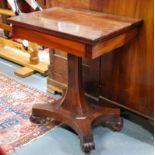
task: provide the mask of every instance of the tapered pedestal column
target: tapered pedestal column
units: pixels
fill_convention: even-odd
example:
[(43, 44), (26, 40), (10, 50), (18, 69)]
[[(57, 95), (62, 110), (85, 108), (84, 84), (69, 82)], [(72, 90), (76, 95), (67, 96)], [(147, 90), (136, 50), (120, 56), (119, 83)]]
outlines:
[(122, 126), (122, 122), (120, 116), (120, 110), (115, 108), (109, 108), (97, 106), (93, 106), (87, 103), (86, 98), (85, 100), (84, 92), (82, 84), (82, 58), (81, 58), (68, 54), (68, 88), (65, 95), (64, 94), (63, 98), (54, 103), (46, 104), (37, 104), (33, 106), (31, 120), (35, 122), (37, 117), (52, 117), (56, 120), (64, 123), (71, 127), (78, 134), (80, 138), (81, 143), (81, 147), (84, 152), (88, 152), (95, 148), (94, 140), (93, 139), (92, 126), (94, 125), (103, 124), (108, 126), (117, 131), (121, 130)]

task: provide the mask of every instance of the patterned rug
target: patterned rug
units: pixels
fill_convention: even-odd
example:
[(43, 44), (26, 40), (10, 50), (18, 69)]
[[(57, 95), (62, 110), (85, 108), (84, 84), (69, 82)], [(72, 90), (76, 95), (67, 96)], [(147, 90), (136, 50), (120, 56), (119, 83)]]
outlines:
[(37, 90), (29, 86), (20, 83), (0, 73), (0, 146), (1, 146), (5, 149), (7, 153), (10, 153), (14, 151), (18, 148), (35, 139), (39, 136), (43, 135), (52, 129), (56, 126), (55, 122), (51, 120), (45, 124), (43, 125), (38, 125), (34, 124), (29, 121), (29, 116), (31, 115), (31, 111), (33, 104), (40, 103), (54, 102), (56, 100), (52, 97), (47, 95), (43, 92)]

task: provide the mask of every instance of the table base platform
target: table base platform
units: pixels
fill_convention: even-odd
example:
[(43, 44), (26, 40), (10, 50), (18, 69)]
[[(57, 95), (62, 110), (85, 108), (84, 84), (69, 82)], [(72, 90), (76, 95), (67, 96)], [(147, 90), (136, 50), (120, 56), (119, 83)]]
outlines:
[(115, 108), (110, 108), (106, 107), (102, 108), (99, 106), (92, 106), (90, 111), (89, 111), (83, 115), (77, 115), (61, 107), (61, 101), (58, 102), (60, 103), (54, 103), (43, 105), (45, 104), (39, 104), (34, 106), (32, 112), (31, 121), (36, 123), (40, 123), (42, 119), (43, 118), (47, 117), (51, 117), (55, 119), (55, 120), (63, 123), (67, 125), (73, 129), (79, 136), (80, 137), (81, 147), (84, 152), (88, 152), (94, 149), (95, 149), (95, 144), (93, 138), (92, 127), (95, 126), (102, 125), (106, 126), (110, 128), (114, 131), (119, 131), (122, 129), (123, 125), (122, 120), (120, 116), (120, 110)]
[(96, 126), (101, 124), (104, 125), (111, 127), (112, 129), (116, 131), (120, 131), (122, 129), (123, 125), (122, 121), (120, 117), (120, 110), (116, 108), (104, 107), (89, 104), (86, 99), (84, 94), (82, 78), (82, 58), (81, 58), (68, 54), (68, 87), (64, 96), (59, 100), (53, 103), (43, 104), (37, 104), (33, 106), (32, 113), (31, 121), (38, 123), (43, 119), (40, 118), (50, 117), (54, 118), (57, 121), (64, 123), (70, 127), (79, 135), (81, 144), (81, 147), (84, 152), (89, 152), (94, 149), (95, 149), (95, 144), (93, 139), (92, 126)]

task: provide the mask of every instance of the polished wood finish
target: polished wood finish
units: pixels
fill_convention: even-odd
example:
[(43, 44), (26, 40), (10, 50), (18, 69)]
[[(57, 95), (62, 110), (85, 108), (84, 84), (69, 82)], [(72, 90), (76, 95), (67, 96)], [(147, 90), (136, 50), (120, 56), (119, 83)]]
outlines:
[[(30, 39), (34, 42), (36, 42), (40, 44), (44, 44), (42, 45), (52, 48), (58, 48), (65, 51), (67, 50), (71, 53), (73, 52), (75, 55), (84, 57), (85, 55), (85, 45), (81, 43), (74, 41), (62, 38), (60, 38), (54, 35), (48, 34), (42, 32), (36, 31), (29, 29), (25, 28), (21, 28), (19, 24), (19, 27), (18, 25), (14, 27), (13, 28), (13, 33), (15, 33), (17, 38), (18, 37), (23, 38)], [(44, 38), (44, 40), (40, 40), (40, 38)], [(37, 37), (32, 37), (34, 36), (39, 36)], [(26, 34), (28, 33), (29, 35)]]
[(96, 58), (102, 55), (103, 54), (108, 53), (108, 52), (118, 48), (122, 46), (130, 41), (135, 37), (136, 37), (138, 31), (136, 30), (138, 29), (134, 29), (134, 30), (126, 32), (127, 33), (124, 33), (121, 35), (117, 37), (114, 37), (104, 42), (100, 42), (100, 43), (95, 45), (92, 49), (91, 58)]
[[(153, 0), (146, 1), (144, 0), (118, 0), (120, 1), (110, 0), (108, 1), (92, 0), (89, 6), (93, 9), (114, 14), (132, 17), (136, 17), (144, 19), (144, 24), (141, 30), (139, 37), (134, 40), (131, 44), (124, 47), (106, 55), (101, 58), (101, 83), (102, 87), (101, 92), (101, 96), (109, 99), (109, 100), (117, 102), (121, 105), (125, 106), (131, 110), (146, 117), (146, 118), (153, 119), (154, 107), (153, 94), (154, 91), (153, 84), (153, 53)], [(106, 74), (103, 73), (106, 71)], [(99, 9), (99, 5), (101, 6)]]
[[(133, 42), (122, 48), (116, 49), (114, 52), (104, 55), (99, 59), (97, 61), (99, 65), (94, 64), (94, 66), (98, 71), (94, 70), (90, 70), (89, 75), (89, 82), (86, 78), (87, 83), (85, 88), (86, 92), (90, 92), (89, 86), (95, 83), (94, 79), (94, 75), (99, 75), (99, 84), (95, 85), (95, 89), (99, 88), (101, 92), (97, 94), (103, 102), (104, 105), (105, 98), (110, 103), (129, 110), (136, 113), (149, 119), (153, 119), (154, 113), (154, 70), (154, 54), (153, 45), (154, 35), (153, 37), (154, 28), (153, 23), (154, 25), (154, 1), (150, 0), (146, 1), (147, 0), (86, 0), (82, 1), (76, 0), (47, 0), (48, 7), (60, 6), (69, 8), (73, 8), (93, 10), (101, 12), (108, 13), (115, 15), (136, 18), (140, 18), (144, 20), (144, 24), (141, 30), (139, 37), (134, 39)], [(92, 96), (94, 91), (91, 91)]]
[(47, 7), (59, 6), (62, 7), (73, 8), (77, 8), (82, 9), (80, 8), (85, 9), (89, 9), (90, 3), (89, 5), (90, 1), (91, 0), (84, 0), (86, 1), (79, 0), (75, 0), (74, 2), (71, 0), (48, 0), (46, 1), (47, 3)]
[[(114, 16), (112, 15), (95, 12), (74, 10), (72, 9), (59, 8), (55, 7), (57, 8), (48, 9), (42, 13), (40, 12), (35, 12), (30, 15), (25, 14), (19, 17), (14, 17), (14, 20), (9, 19), (9, 21), (17, 27), (12, 30), (14, 31), (18, 31), (18, 37), (22, 38), (23, 36), (28, 39), (33, 38), (33, 42), (38, 42), (40, 37), (46, 38), (44, 45), (50, 47), (59, 48), (62, 50), (70, 50), (67, 52), (77, 56), (91, 58), (95, 58), (100, 56), (105, 53), (117, 48), (125, 44), (133, 38), (134, 38), (137, 33), (137, 28), (143, 21), (139, 20)], [(36, 33), (36, 36), (40, 36), (38, 38), (30, 37), (34, 34), (31, 33)], [(29, 32), (30, 35), (24, 34), (24, 31)], [(26, 31), (27, 26), (32, 28), (30, 28)], [(105, 48), (103, 48), (105, 44)], [(52, 20), (49, 19), (52, 18)], [(98, 29), (95, 28), (98, 27)]]
[[(65, 48), (68, 55), (68, 86), (67, 90), (62, 99), (58, 100), (57, 102), (43, 105), (44, 104), (37, 104), (33, 106), (31, 120), (35, 120), (35, 116), (38, 117), (52, 117), (57, 120), (65, 123), (69, 126), (76, 131), (80, 138), (81, 143), (81, 147), (84, 152), (89, 152), (95, 148), (92, 131), (92, 125), (105, 124), (111, 126), (113, 130), (121, 130), (122, 126), (122, 122), (120, 116), (120, 110), (116, 108), (93, 106), (88, 103), (85, 97), (84, 93), (82, 76), (82, 57), (86, 58), (93, 59), (102, 55), (115, 49), (126, 44), (134, 38), (135, 38), (142, 22), (142, 20), (138, 20), (129, 18), (119, 17), (111, 15), (89, 11), (60, 8), (56, 7), (42, 11), (11, 18), (9, 22), (13, 24), (13, 34), (18, 37), (27, 39), (47, 46), (56, 48), (60, 49)], [(110, 40), (113, 46), (110, 47), (109, 42)], [(67, 27), (70, 26), (70, 29)], [(82, 19), (84, 20), (77, 20)]]
[[(43, 32), (46, 34), (53, 34), (57, 36), (61, 37), (65, 39), (70, 39), (77, 42), (77, 41), (81, 43), (86, 43), (92, 45), (100, 41), (106, 40), (110, 38), (113, 38), (118, 35), (129, 31), (133, 28), (136, 27), (141, 24), (142, 21), (140, 20), (128, 18), (115, 16), (113, 15), (96, 12), (84, 11), (55, 7), (55, 8), (48, 9), (43, 12), (44, 13), (38, 12), (31, 13), (31, 16), (30, 16), (26, 14), (22, 15), (22, 17), (14, 17), (14, 21), (9, 20), (14, 24), (21, 26), (21, 22), (23, 26), (24, 27), (32, 25), (31, 26), (31, 30), (40, 31), (38, 32)], [(51, 17), (54, 20), (50, 20)], [(98, 26), (98, 29), (95, 28)], [(39, 23), (38, 19), (40, 19)]]

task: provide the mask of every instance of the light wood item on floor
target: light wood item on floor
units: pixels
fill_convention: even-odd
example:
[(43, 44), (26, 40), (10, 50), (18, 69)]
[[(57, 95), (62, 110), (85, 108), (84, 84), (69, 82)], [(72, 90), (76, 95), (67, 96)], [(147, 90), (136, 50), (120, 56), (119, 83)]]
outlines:
[[(36, 72), (38, 72), (44, 75), (46, 75), (48, 70), (49, 61), (43, 60), (39, 60), (38, 45), (34, 43), (30, 42), (28, 42), (29, 44), (27, 49), (26, 50), (22, 44), (21, 44), (6, 38), (0, 37), (0, 57), (1, 57), (8, 60), (18, 64), (25, 67), (23, 67), (15, 71), (15, 74), (23, 78), (31, 75)], [(14, 12), (10, 10), (2, 8), (0, 9), (0, 13), (1, 15), (10, 16), (16, 16)], [(0, 28), (7, 31), (12, 31), (12, 26), (9, 25), (9, 24), (1, 22), (0, 24)]]

